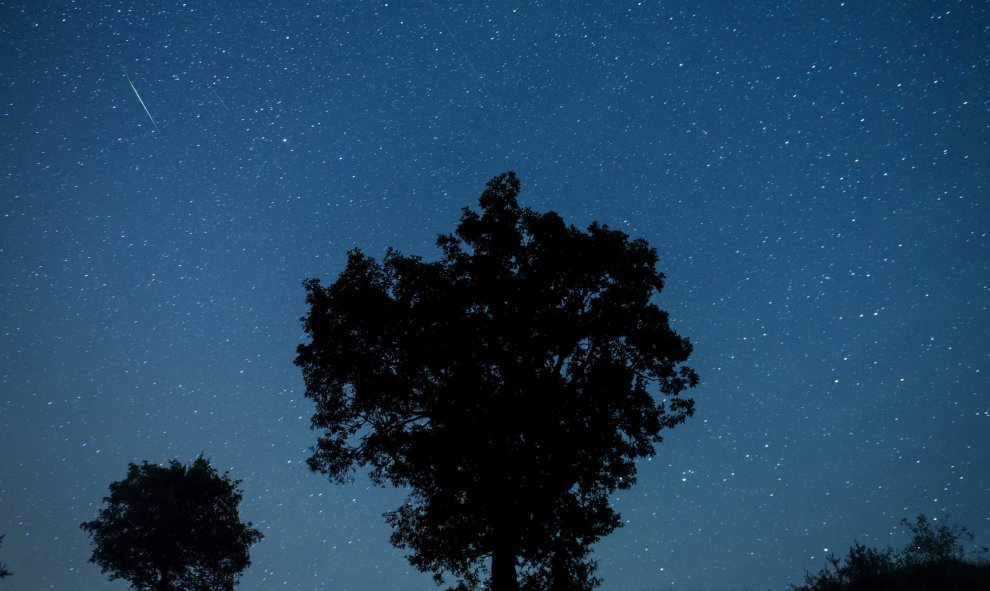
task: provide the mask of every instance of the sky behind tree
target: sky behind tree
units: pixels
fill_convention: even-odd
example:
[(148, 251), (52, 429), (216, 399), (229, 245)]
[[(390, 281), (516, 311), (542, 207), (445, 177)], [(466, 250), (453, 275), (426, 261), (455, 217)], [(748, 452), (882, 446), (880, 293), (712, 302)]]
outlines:
[(990, 157), (990, 10), (981, 2), (875, 4), (748, 2), (407, 2), (186, 3), (12, 2), (0, 4), (0, 450), (0, 560), (16, 574), (3, 582), (9, 590), (123, 589), (102, 579), (79, 523), (94, 518), (109, 485), (133, 462), (206, 457), (243, 483), (242, 515), (264, 533), (239, 589), (433, 589), (390, 545), (382, 514), (402, 501), (403, 492), (373, 488), (363, 477), (342, 487), (306, 470), (312, 409), (292, 359), (303, 336), (304, 277), (334, 280), (355, 245), (379, 258), (388, 246), (432, 259), (436, 234), (450, 231), (490, 178), (510, 168), (522, 179), (521, 205), (555, 211), (581, 228), (596, 219), (655, 245), (669, 281), (658, 303), (696, 347), (690, 363), (701, 375), (695, 419), (670, 432), (655, 457), (639, 466), (640, 483), (613, 499), (627, 524), (595, 547), (605, 590), (784, 588), (852, 544), (903, 546), (902, 516), (949, 514), (985, 544), (990, 540), (990, 339), (990, 257), (987, 204)]

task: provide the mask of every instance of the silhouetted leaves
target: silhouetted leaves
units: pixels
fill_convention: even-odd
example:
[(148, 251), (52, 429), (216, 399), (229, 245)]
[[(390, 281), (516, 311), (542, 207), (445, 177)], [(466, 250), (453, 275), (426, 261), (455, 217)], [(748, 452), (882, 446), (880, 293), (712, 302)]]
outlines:
[(990, 565), (971, 561), (969, 557), (985, 553), (987, 549), (973, 546), (973, 535), (967, 528), (929, 521), (924, 515), (919, 515), (913, 523), (905, 518), (902, 522), (911, 534), (911, 540), (904, 549), (898, 552), (889, 548), (878, 550), (855, 543), (844, 558), (828, 556), (829, 565), (816, 574), (806, 573), (804, 586), (793, 586), (795, 591), (968, 591), (978, 589), (990, 589)]
[(113, 579), (128, 579), (133, 589), (141, 591), (181, 591), (233, 590), (244, 568), (250, 565), (249, 547), (263, 537), (259, 531), (240, 521), (237, 508), (242, 496), (237, 482), (221, 475), (202, 456), (187, 467), (173, 459), (166, 467), (145, 462), (141, 465), (129, 464), (127, 478), (110, 484), (110, 493), (97, 519), (80, 525), (92, 538), (94, 549), (91, 560)]
[(693, 401), (680, 395), (699, 380), (693, 370), (682, 365), (692, 350), (689, 342), (670, 329), (667, 314), (652, 302), (664, 285), (655, 250), (644, 241), (596, 223), (584, 231), (568, 225), (554, 212), (538, 213), (518, 205), (519, 182), (512, 172), (492, 179), (479, 199), (480, 213), (466, 208), (454, 233), (437, 238), (443, 257), (435, 263), (389, 250), (381, 263), (356, 249), (349, 253), (346, 268), (330, 287), (313, 278), (305, 283), (309, 313), (303, 320), (310, 342), (299, 346), (296, 364), (303, 370), (308, 396), (317, 404), (311, 425), (321, 433), (308, 465), (336, 481), (346, 481), (356, 466), (368, 466), (374, 482), (410, 488), (408, 502), (387, 514), (394, 545), (411, 550), (409, 560), (422, 571), (455, 575), (459, 588), (476, 589), (489, 583), (496, 589), (589, 589), (597, 585), (588, 546), (620, 525), (619, 516), (608, 504), (609, 493), (635, 483), (636, 459), (653, 454), (662, 429), (676, 426), (693, 413)]
[(946, 561), (963, 561), (970, 555), (986, 553), (987, 548), (974, 546), (974, 535), (965, 527), (930, 521), (924, 514), (917, 516), (914, 522), (904, 519), (901, 523), (911, 532), (911, 540), (902, 552), (901, 561), (908, 565), (928, 564)]

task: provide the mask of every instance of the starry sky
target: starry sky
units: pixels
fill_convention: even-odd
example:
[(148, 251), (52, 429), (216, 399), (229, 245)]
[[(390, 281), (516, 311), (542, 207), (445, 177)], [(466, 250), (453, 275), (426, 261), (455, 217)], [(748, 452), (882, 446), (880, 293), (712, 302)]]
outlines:
[(522, 178), (522, 205), (557, 212), (579, 227), (598, 219), (657, 247), (668, 287), (657, 301), (696, 349), (690, 363), (701, 375), (695, 418), (668, 433), (655, 458), (641, 461), (639, 484), (613, 497), (626, 525), (594, 547), (605, 591), (782, 589), (854, 542), (900, 547), (906, 542), (900, 518), (946, 514), (990, 544), (990, 177), (990, 6), (980, 1), (802, 2), (337, 0), (332, 2), (52, 2), (0, 1), (0, 534), (0, 561), (15, 573), (1, 584), (7, 590), (125, 589), (87, 562), (92, 547), (78, 523), (95, 517), (110, 482), (124, 478), (128, 462), (194, 459), (201, 452), (243, 484), (242, 516), (264, 532), (240, 590), (434, 590), (390, 544), (381, 514), (402, 502), (403, 492), (372, 487), (364, 477), (340, 487), (306, 469), (312, 408), (292, 359), (303, 334), (304, 277), (334, 280), (355, 245), (379, 258), (388, 246), (433, 259), (435, 234), (450, 231), (490, 178), (510, 168)]

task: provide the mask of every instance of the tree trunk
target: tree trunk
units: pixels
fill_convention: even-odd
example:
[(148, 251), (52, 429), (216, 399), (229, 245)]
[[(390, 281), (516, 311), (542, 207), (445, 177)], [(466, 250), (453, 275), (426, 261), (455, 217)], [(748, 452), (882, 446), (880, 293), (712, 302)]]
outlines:
[(156, 591), (172, 591), (171, 582), (169, 578), (169, 573), (167, 567), (161, 566), (159, 569), (159, 579), (156, 585)]
[(491, 591), (518, 591), (518, 584), (516, 570), (516, 558), (513, 544), (504, 539), (497, 539), (495, 548), (493, 549), (491, 566), (492, 574), (491, 583), (492, 581)]
[[(512, 485), (514, 481), (513, 470), (509, 468), (511, 460), (509, 455), (512, 445), (512, 438), (503, 434), (499, 437), (506, 439), (501, 444), (501, 449), (494, 450), (491, 473), (492, 481), (489, 485), (489, 494), (493, 495), (488, 516), (489, 524), (493, 529), (491, 568), (491, 591), (515, 591), (519, 589), (516, 570), (516, 563), (518, 540), (516, 491)], [(501, 416), (497, 422), (503, 424), (509, 420)]]

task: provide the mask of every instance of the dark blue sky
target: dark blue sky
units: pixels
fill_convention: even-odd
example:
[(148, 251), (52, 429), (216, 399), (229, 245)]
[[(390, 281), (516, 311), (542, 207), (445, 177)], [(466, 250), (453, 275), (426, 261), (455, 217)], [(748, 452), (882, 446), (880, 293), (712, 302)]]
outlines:
[(461, 207), (474, 204), (488, 178), (512, 168), (523, 181), (522, 203), (583, 226), (597, 219), (656, 245), (669, 285), (658, 301), (696, 346), (691, 365), (701, 374), (696, 417), (669, 433), (656, 458), (641, 463), (639, 483), (613, 500), (627, 524), (595, 547), (605, 591), (782, 589), (857, 539), (869, 545), (903, 545), (901, 517), (950, 515), (990, 544), (990, 177), (990, 9), (984, 2), (756, 2), (558, 1), (340, 1), (332, 2), (0, 2), (0, 534), (0, 560), (16, 574), (3, 582), (8, 590), (125, 589), (101, 576), (79, 523), (94, 517), (110, 482), (124, 478), (128, 461), (192, 460), (201, 451), (243, 483), (242, 515), (265, 533), (240, 590), (434, 589), (390, 544), (381, 513), (398, 505), (403, 494), (367, 485), (335, 486), (305, 469), (312, 409), (292, 359), (303, 334), (304, 277), (335, 278), (352, 246), (379, 257), (389, 245), (431, 258), (435, 234), (453, 229)]

